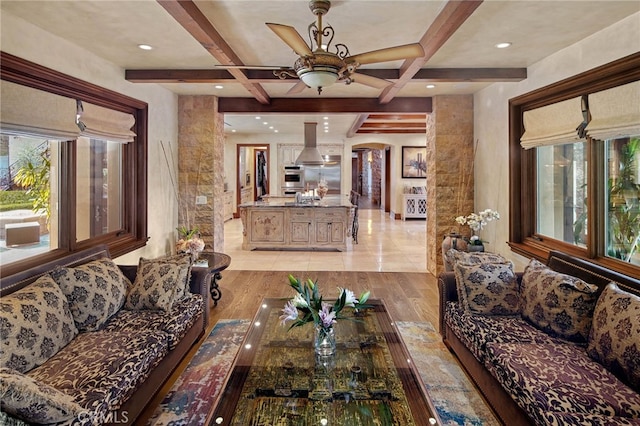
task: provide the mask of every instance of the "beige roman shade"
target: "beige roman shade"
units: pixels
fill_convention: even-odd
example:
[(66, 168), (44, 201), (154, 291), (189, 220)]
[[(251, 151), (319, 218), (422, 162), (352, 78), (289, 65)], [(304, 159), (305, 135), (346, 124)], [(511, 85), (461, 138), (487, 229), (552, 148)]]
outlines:
[(587, 133), (591, 138), (604, 140), (630, 136), (640, 135), (640, 80), (635, 82), (594, 93), (589, 95), (589, 107), (591, 115), (591, 120), (587, 127)]
[(523, 117), (525, 131), (521, 139), (521, 146), (526, 149), (543, 146), (578, 142), (582, 139), (578, 136), (577, 128), (583, 123), (584, 119), (582, 114), (581, 101), (580, 96), (572, 99), (567, 100), (524, 112)]
[(135, 119), (133, 115), (109, 109), (86, 102), (78, 101), (78, 126), (81, 130), (81, 135), (87, 137), (97, 139), (123, 143), (132, 142), (136, 134), (131, 130), (135, 123)]
[(76, 100), (0, 79), (0, 130), (4, 134), (62, 140), (71, 140), (77, 138), (80, 132), (75, 122), (76, 112)]

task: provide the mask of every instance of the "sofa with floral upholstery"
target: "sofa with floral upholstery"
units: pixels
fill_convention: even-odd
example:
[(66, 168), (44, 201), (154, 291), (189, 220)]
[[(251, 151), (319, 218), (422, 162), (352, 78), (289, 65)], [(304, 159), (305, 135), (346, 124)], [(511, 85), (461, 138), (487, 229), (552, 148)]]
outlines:
[(446, 254), (455, 271), (439, 275), (440, 309), (440, 331), (446, 344), (456, 356), (503, 424), (508, 425), (640, 425), (640, 280), (560, 252), (552, 252), (545, 264), (532, 259), (523, 272), (514, 272), (512, 263), (500, 255), (488, 253), (474, 254), (452, 250)]
[(75, 253), (0, 280), (0, 424), (49, 424), (74, 425), (133, 424), (191, 348), (204, 333), (208, 322), (208, 285), (210, 278), (206, 268), (192, 268), (189, 255), (140, 260), (137, 266), (118, 266), (111, 259), (106, 245)]

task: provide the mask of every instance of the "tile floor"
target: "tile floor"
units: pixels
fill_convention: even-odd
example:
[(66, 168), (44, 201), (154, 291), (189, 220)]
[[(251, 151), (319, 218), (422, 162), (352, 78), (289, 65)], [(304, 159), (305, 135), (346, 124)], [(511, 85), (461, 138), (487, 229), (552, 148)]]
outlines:
[(382, 211), (377, 209), (360, 209), (359, 220), (358, 244), (354, 244), (349, 236), (348, 248), (347, 252), (281, 251), (242, 251), (242, 225), (240, 219), (234, 219), (225, 223), (225, 245), (224, 252), (232, 258), (229, 270), (277, 270), (324, 271), (328, 270), (341, 271), (413, 272), (426, 272), (426, 224), (424, 220), (394, 220)]

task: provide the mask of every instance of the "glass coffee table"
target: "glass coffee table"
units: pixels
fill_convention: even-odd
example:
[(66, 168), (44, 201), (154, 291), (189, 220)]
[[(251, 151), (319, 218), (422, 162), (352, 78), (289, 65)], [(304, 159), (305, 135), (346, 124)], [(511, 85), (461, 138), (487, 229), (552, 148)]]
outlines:
[(374, 299), (367, 302), (373, 307), (357, 315), (345, 310), (354, 320), (341, 319), (336, 326), (337, 350), (334, 357), (317, 357), (312, 347), (313, 325), (309, 324), (289, 330), (280, 324), (279, 317), (287, 299), (264, 299), (250, 327), (207, 421), (211, 425), (407, 425), (440, 425), (432, 403), (397, 329), (391, 320), (382, 301)]

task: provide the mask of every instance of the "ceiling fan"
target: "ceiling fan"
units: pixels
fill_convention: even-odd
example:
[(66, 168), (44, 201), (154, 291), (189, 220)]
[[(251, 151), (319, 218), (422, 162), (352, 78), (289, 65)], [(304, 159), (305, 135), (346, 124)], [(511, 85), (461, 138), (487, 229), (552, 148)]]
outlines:
[[(310, 43), (308, 45), (294, 27), (280, 24), (270, 23), (265, 24), (300, 56), (291, 67), (235, 66), (219, 66), (223, 68), (253, 68), (272, 69), (275, 76), (284, 79), (288, 77), (299, 78), (299, 82), (290, 89), (288, 93), (297, 93), (308, 87), (317, 89), (319, 95), (323, 88), (340, 81), (348, 85), (354, 82), (381, 89), (393, 82), (363, 74), (357, 74), (356, 70), (363, 64), (367, 64), (413, 58), (424, 56), (424, 51), (420, 43), (415, 43), (372, 51), (351, 56), (346, 45), (337, 43), (331, 46), (334, 35), (334, 29), (329, 24), (323, 27), (322, 18), (330, 9), (331, 4), (330, 0), (311, 0), (308, 5), (312, 13), (317, 17), (317, 21), (310, 24), (308, 28)], [(329, 41), (322, 42), (325, 36)]]

